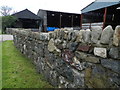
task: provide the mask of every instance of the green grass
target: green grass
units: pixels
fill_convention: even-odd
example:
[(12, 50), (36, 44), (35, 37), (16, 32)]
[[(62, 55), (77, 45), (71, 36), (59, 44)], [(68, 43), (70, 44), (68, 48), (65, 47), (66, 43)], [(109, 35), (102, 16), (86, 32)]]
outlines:
[(4, 43), (3, 41), (2, 47), (3, 45), (2, 50), (2, 87), (5, 88), (54, 88), (46, 82), (42, 75), (38, 74), (36, 71), (35, 67), (32, 63), (31, 60), (30, 60), (24, 56), (17, 50), (13, 44), (13, 41), (5, 41)]
[(2, 30), (0, 28), (0, 36), (2, 34)]
[(2, 87), (2, 43), (0, 43), (0, 90)]

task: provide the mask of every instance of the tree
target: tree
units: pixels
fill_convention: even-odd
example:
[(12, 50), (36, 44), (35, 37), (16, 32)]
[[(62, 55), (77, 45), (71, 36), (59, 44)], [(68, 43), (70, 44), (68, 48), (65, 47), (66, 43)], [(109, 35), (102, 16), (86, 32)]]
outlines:
[(12, 8), (7, 6), (1, 6), (0, 11), (0, 12), (3, 16), (7, 16), (10, 15), (10, 14), (12, 10)]
[(2, 33), (6, 33), (6, 28), (11, 28), (14, 24), (17, 19), (16, 17), (12, 16), (9, 15), (12, 13), (12, 8), (7, 6), (2, 6), (0, 9), (0, 14), (1, 12), (2, 16), (0, 16), (1, 19), (2, 17)]
[(2, 33), (6, 33), (6, 28), (10, 28), (15, 24), (15, 20), (16, 22), (17, 18), (13, 16), (8, 15), (10, 16), (2, 16)]

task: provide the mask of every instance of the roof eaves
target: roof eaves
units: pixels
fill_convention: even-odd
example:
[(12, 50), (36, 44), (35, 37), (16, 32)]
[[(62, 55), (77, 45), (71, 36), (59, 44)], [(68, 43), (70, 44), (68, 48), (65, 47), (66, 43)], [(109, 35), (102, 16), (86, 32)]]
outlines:
[(40, 10), (51, 12), (56, 12), (61, 13), (74, 14), (79, 15), (81, 13), (75, 13), (67, 12), (57, 11), (51, 10), (39, 9), (38, 13)]
[(81, 11), (88, 7), (95, 2), (95, 1), (91, 3), (82, 9), (81, 10)]

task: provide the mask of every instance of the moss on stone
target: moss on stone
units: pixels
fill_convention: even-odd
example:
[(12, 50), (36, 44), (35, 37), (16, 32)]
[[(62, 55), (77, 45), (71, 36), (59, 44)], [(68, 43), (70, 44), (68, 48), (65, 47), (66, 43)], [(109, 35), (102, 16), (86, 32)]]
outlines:
[(89, 81), (91, 77), (92, 69), (90, 68), (86, 68), (85, 71), (85, 82), (88, 88), (92, 88), (91, 83), (90, 85)]
[(109, 88), (110, 84), (109, 85), (108, 78), (107, 77), (96, 74), (96, 75), (92, 77), (89, 81), (91, 85), (95, 88)]

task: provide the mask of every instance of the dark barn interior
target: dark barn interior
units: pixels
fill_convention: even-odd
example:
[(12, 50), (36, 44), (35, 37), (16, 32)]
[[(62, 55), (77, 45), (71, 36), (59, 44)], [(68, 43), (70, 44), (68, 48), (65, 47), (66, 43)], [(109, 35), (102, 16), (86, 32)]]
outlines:
[(73, 15), (73, 27), (80, 27), (80, 15), (79, 14), (77, 15)]
[(72, 15), (70, 14), (65, 13), (61, 13), (61, 20), (62, 24), (61, 22), (61, 27), (72, 27)]
[(119, 7), (120, 7), (120, 4), (116, 5), (113, 6), (109, 7), (108, 6), (107, 13), (108, 13), (106, 17), (106, 21), (105, 26), (110, 25), (112, 25), (114, 29), (117, 25), (120, 25), (120, 9), (116, 9)]
[(37, 20), (31, 19), (21, 19), (19, 18), (17, 22), (16, 20), (16, 24), (13, 26), (16, 28), (39, 28), (39, 22)]
[(59, 27), (60, 25), (60, 16), (59, 18), (60, 14), (57, 12), (51, 12), (53, 11), (49, 12), (48, 10), (47, 15), (47, 26), (52, 27)]
[(61, 28), (68, 27), (80, 27), (80, 14), (76, 14), (61, 12), (51, 11), (47, 11), (47, 26), (50, 27), (57, 27)]

